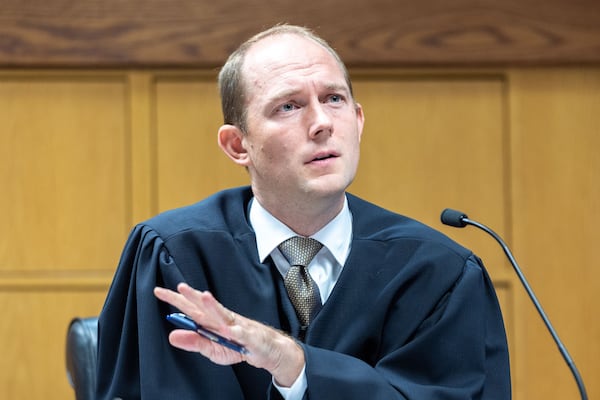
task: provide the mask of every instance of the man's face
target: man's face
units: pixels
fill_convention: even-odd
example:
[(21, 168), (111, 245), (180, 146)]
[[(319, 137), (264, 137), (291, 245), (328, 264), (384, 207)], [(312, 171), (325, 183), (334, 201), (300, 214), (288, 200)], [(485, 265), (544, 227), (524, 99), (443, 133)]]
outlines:
[(248, 153), (247, 166), (250, 174), (255, 195), (264, 202), (301, 200), (310, 200), (329, 197), (338, 198), (354, 179), (359, 159), (359, 146), (364, 120), (362, 110), (352, 98), (341, 67), (327, 50), (312, 40), (291, 34), (283, 34), (266, 38), (253, 46), (246, 55), (243, 70), (245, 88), (247, 95), (247, 131), (242, 143)]

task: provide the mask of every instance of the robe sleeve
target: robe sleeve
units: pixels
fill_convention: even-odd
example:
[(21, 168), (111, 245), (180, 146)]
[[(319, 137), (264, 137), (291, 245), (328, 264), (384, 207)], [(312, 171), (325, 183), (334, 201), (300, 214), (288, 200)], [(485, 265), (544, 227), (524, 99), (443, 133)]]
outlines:
[[(375, 366), (350, 356), (305, 345), (305, 350), (308, 387), (307, 398), (312, 399), (330, 398), (384, 400), (398, 399), (421, 400), (460, 400), (469, 399), (502, 400), (511, 399), (509, 364), (505, 332), (495, 291), (485, 270), (476, 257), (472, 256), (466, 260), (464, 271), (449, 292), (444, 295), (433, 312), (421, 324), (418, 330), (408, 342), (394, 343), (393, 332), (385, 331), (387, 345)], [(393, 312), (388, 318), (388, 326), (393, 326)]]
[(164, 318), (167, 313), (173, 311), (170, 306), (159, 301), (153, 295), (153, 288), (158, 285), (174, 289), (179, 282), (186, 282), (185, 277), (171, 256), (162, 238), (151, 228), (141, 225), (133, 230), (126, 244), (99, 319), (97, 399), (167, 399), (218, 398), (215, 392), (219, 393), (225, 398), (244, 398), (238, 385), (219, 386), (202, 384), (202, 380), (209, 382), (236, 381), (232, 369), (215, 365), (203, 357), (174, 348), (168, 343), (168, 333), (173, 329)]

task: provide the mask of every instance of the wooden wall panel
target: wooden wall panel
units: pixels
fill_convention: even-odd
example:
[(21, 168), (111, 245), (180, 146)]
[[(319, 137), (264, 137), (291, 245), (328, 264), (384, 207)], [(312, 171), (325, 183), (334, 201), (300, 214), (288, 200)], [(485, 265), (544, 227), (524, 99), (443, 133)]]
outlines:
[(163, 76), (159, 75), (155, 83), (156, 162), (157, 207), (160, 211), (196, 202), (220, 189), (249, 184), (249, 179), (244, 169), (234, 164), (219, 148), (217, 142), (217, 130), (223, 123), (215, 76), (211, 74), (206, 75), (198, 74), (185, 76), (167, 75)]
[[(513, 70), (510, 75), (511, 97), (512, 162), (515, 253), (519, 256), (530, 281), (560, 336), (567, 346), (587, 384), (589, 398), (599, 398), (598, 378), (600, 374), (600, 326), (598, 319), (600, 284), (600, 255), (598, 251), (600, 218), (600, 68), (581, 69), (572, 70)], [(518, 307), (521, 323), (518, 335), (517, 350), (528, 355), (522, 362), (521, 372), (527, 374), (519, 382), (525, 399), (578, 398), (578, 393), (573, 379), (541, 321), (527, 299), (522, 299)]]
[(124, 79), (106, 76), (92, 77), (51, 74), (39, 77), (33, 74), (0, 76), (0, 161), (0, 180), (3, 194), (0, 198), (0, 207), (3, 211), (3, 221), (0, 225), (0, 271), (40, 271), (86, 269), (102, 269), (115, 262), (115, 253), (121, 246), (129, 224), (128, 195), (128, 129), (126, 123), (126, 88)]
[[(576, 397), (574, 383), (544, 328), (494, 241), (474, 228), (454, 229), (441, 226), (438, 213), (449, 205), (494, 228), (508, 240), (586, 380), (590, 398), (597, 397), (600, 353), (597, 342), (600, 330), (596, 315), (599, 276), (595, 249), (600, 215), (599, 156), (600, 70), (596, 68), (563, 69), (471, 70), (447, 71), (353, 70), (356, 96), (365, 108), (366, 118), (361, 165), (352, 192), (441, 229), (482, 256), (491, 273), (507, 323), (512, 355), (515, 400)], [(14, 322), (0, 327), (0, 338), (12, 346), (0, 362), (0, 370), (10, 372), (0, 378), (0, 398), (67, 398), (71, 395), (64, 373), (64, 337), (70, 317), (98, 314), (130, 225), (166, 209), (194, 202), (221, 188), (248, 183), (246, 172), (229, 161), (216, 145), (216, 131), (221, 122), (214, 71), (145, 70), (129, 71), (0, 71), (0, 179), (4, 191), (0, 198), (5, 224), (0, 224), (0, 305)], [(28, 330), (31, 314), (44, 329)]]
[(0, 325), (0, 337), (4, 343), (0, 365), (0, 397), (4, 399), (74, 399), (74, 393), (67, 380), (65, 358), (65, 347), (67, 327), (72, 317), (96, 315), (102, 306), (106, 291), (106, 284), (85, 288), (56, 287), (50, 290), (43, 287), (7, 287), (0, 284), (0, 305), (3, 321)]
[(497, 247), (482, 234), (469, 230), (459, 230), (443, 226), (440, 221), (440, 212), (447, 207), (457, 208), (493, 226), (501, 234), (506, 234), (510, 211), (507, 201), (507, 131), (505, 127), (505, 92), (503, 76), (491, 74), (485, 75), (400, 74), (396, 76), (366, 75), (354, 74), (355, 97), (364, 107), (366, 119), (359, 170), (356, 181), (350, 189), (386, 207), (419, 219), (468, 244), (488, 260), (489, 268), (502, 273), (505, 262)]

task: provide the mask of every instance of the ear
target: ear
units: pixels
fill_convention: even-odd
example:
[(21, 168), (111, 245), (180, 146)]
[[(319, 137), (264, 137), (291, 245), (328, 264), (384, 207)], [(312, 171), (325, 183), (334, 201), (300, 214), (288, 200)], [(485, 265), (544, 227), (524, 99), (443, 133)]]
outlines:
[(357, 119), (357, 123), (359, 134), (359, 142), (361, 138), (364, 126), (365, 118), (362, 106), (358, 103), (356, 103), (355, 108), (356, 115)]
[(228, 157), (233, 160), (236, 164), (247, 167), (249, 162), (248, 152), (246, 150), (243, 143), (244, 134), (237, 126), (227, 124), (220, 127), (218, 131), (218, 142), (219, 146)]

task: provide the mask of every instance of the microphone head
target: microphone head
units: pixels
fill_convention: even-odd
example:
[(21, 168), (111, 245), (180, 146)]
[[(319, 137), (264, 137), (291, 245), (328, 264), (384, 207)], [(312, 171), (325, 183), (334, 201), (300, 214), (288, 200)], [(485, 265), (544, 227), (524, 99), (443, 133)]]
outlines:
[(468, 224), (463, 220), (469, 217), (465, 213), (455, 210), (447, 208), (441, 213), (441, 222), (446, 225), (461, 228), (466, 226)]

